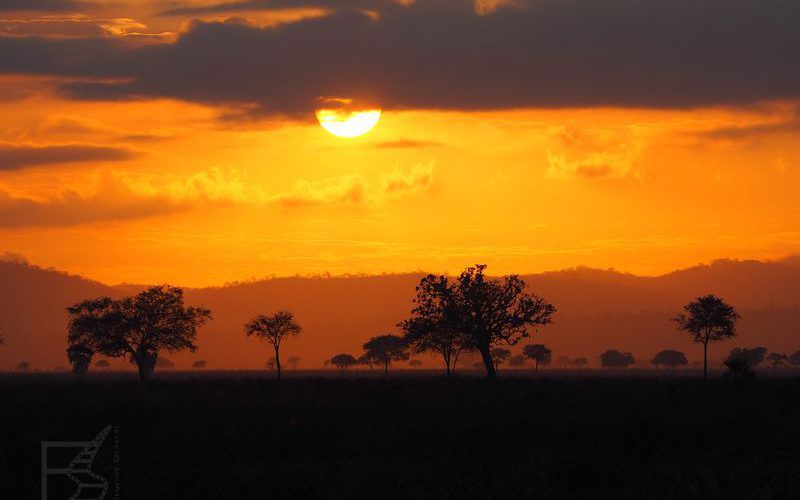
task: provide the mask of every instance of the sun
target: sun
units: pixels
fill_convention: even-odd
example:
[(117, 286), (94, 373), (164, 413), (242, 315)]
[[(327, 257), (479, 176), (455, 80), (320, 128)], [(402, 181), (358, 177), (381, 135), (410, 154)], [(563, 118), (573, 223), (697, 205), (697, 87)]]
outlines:
[(373, 107), (369, 108), (359, 108), (355, 106), (352, 99), (338, 98), (326, 98), (321, 100), (321, 106), (316, 111), (316, 116), (321, 126), (330, 133), (336, 136), (346, 138), (354, 138), (365, 134), (372, 130), (379, 121), (382, 109)]

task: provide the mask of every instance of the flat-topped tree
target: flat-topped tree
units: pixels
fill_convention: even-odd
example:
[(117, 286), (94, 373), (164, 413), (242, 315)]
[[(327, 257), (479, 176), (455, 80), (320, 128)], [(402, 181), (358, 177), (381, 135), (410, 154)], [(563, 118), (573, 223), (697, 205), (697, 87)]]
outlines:
[(535, 372), (538, 373), (538, 369), (540, 365), (549, 365), (552, 359), (552, 350), (542, 344), (528, 344), (523, 349), (523, 355), (535, 361)]
[(263, 340), (266, 340), (273, 346), (275, 354), (275, 368), (278, 380), (281, 378), (281, 371), (280, 356), (279, 352), (281, 344), (286, 338), (299, 335), (302, 330), (301, 326), (295, 321), (293, 313), (289, 311), (280, 311), (272, 315), (258, 315), (245, 325), (245, 329), (247, 336), (254, 336)]
[(665, 349), (656, 354), (652, 361), (652, 362), (657, 369), (660, 364), (674, 369), (678, 366), (687, 366), (688, 361), (684, 353), (671, 349)]
[(346, 369), (360, 363), (351, 354), (342, 353), (334, 356), (328, 361), (339, 370), (340, 374), (343, 374)]
[(108, 297), (86, 300), (68, 308), (69, 317), (68, 330), (68, 346), (84, 345), (95, 353), (110, 357), (130, 356), (132, 362), (137, 364), (140, 379), (144, 382), (152, 371), (149, 367), (157, 359), (159, 351), (177, 352), (183, 350), (196, 351), (197, 329), (211, 319), (211, 311), (201, 307), (185, 307), (183, 290), (169, 285), (163, 285), (150, 288), (132, 297), (115, 300)]
[(388, 368), (391, 363), (395, 361), (404, 361), (409, 359), (408, 345), (404, 338), (394, 335), (380, 335), (372, 338), (363, 345), (364, 352), (364, 357), (371, 360), (373, 362), (384, 366), (384, 374), (388, 376)]
[(690, 334), (695, 342), (703, 344), (703, 366), (704, 380), (708, 375), (708, 346), (710, 342), (720, 341), (735, 337), (736, 333), (736, 323), (740, 316), (733, 307), (728, 304), (722, 299), (713, 295), (706, 295), (686, 304), (683, 313), (672, 319), (677, 323), (679, 329)]

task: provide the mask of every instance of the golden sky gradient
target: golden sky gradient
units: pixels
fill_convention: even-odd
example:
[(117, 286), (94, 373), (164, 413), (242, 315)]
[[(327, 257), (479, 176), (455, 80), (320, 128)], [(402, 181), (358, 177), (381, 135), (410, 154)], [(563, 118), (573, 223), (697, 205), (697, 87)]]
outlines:
[[(558, 107), (505, 105), (496, 109), (436, 109), (392, 104), (385, 107), (377, 127), (365, 135), (350, 139), (336, 137), (321, 129), (312, 111), (231, 119), (229, 105), (163, 96), (106, 100), (73, 98), (55, 88), (68, 77), (13, 71), (0, 76), (0, 251), (20, 255), (39, 265), (50, 266), (106, 282), (171, 283), (200, 286), (261, 277), (319, 273), (456, 272), (475, 262), (488, 263), (493, 273), (525, 273), (583, 265), (654, 275), (721, 257), (770, 259), (800, 252), (800, 113), (800, 100), (788, 98), (684, 107), (601, 105)], [(57, 23), (52, 12), (3, 12), (0, 36), (8, 38), (119, 38), (136, 45), (176, 44), (198, 15), (204, 22), (237, 15), (260, 27), (326, 14), (319, 6), (268, 11), (158, 16), (153, 2), (127, 2), (115, 8), (93, 6), (77, 17), (68, 10)], [(71, 33), (74, 24), (101, 26), (102, 34)], [(353, 88), (360, 88), (359, 76), (353, 75)]]

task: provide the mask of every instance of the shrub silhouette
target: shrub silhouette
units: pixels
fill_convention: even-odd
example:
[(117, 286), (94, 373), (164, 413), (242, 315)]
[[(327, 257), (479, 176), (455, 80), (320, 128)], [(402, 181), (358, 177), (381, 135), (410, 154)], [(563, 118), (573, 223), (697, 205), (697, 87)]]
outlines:
[(688, 361), (684, 353), (676, 350), (667, 349), (658, 352), (652, 361), (657, 368), (660, 365), (668, 366), (673, 369), (678, 366), (687, 366)]
[(204, 360), (197, 360), (192, 363), (192, 368), (197, 369), (205, 369), (207, 364), (208, 363)]
[(535, 371), (537, 374), (540, 364), (544, 366), (550, 364), (552, 357), (552, 351), (543, 344), (528, 344), (523, 349), (523, 355), (535, 361)]
[(588, 359), (584, 357), (579, 357), (574, 359), (573, 363), (576, 367), (581, 368), (582, 368), (588, 365)]
[(694, 342), (703, 344), (703, 365), (704, 379), (708, 378), (708, 343), (714, 341), (719, 341), (734, 337), (736, 333), (736, 322), (740, 317), (733, 307), (724, 302), (721, 298), (711, 295), (700, 297), (684, 306), (684, 312), (672, 319), (677, 323), (679, 329), (692, 335)]
[(420, 360), (416, 359), (413, 359), (409, 361), (409, 366), (417, 368), (417, 367), (421, 367), (423, 364)]
[(301, 360), (302, 359), (298, 356), (292, 356), (288, 358), (288, 361), (290, 365), (293, 370), (296, 370), (298, 365)]
[(95, 363), (95, 366), (100, 369), (104, 370), (110, 368), (110, 364), (107, 360), (103, 359), (101, 359)]
[(191, 351), (196, 351), (197, 330), (211, 318), (211, 313), (208, 309), (196, 307), (185, 307), (183, 290), (169, 285), (163, 285), (150, 288), (134, 296), (116, 300), (106, 297), (86, 300), (66, 309), (70, 317), (68, 325), (68, 346), (85, 345), (96, 353), (111, 357), (130, 356), (131, 361), (137, 363), (140, 381), (147, 380), (160, 350), (175, 352), (187, 349)]
[(635, 357), (629, 352), (622, 352), (615, 350), (608, 350), (601, 354), (601, 363), (603, 367), (618, 368), (626, 368), (630, 365), (635, 363)]
[(254, 336), (260, 339), (268, 341), (273, 347), (275, 354), (275, 369), (278, 379), (281, 380), (280, 348), (282, 341), (288, 337), (296, 336), (300, 334), (302, 330), (299, 324), (295, 322), (293, 313), (289, 311), (280, 311), (272, 315), (259, 315), (252, 319), (245, 325), (245, 329), (247, 336)]
[(795, 352), (789, 356), (788, 363), (793, 366), (800, 366), (800, 351), (796, 351), (798, 352)]

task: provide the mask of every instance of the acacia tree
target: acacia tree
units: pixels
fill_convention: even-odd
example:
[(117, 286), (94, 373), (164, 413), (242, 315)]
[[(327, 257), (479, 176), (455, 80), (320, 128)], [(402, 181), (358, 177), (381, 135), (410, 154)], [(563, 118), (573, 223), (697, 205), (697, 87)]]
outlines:
[(416, 287), (416, 297), (413, 302), (417, 305), (412, 309), (412, 316), (398, 325), (403, 331), (405, 340), (415, 354), (432, 352), (441, 356), (444, 362), (448, 379), (453, 375), (460, 352), (470, 348), (470, 337), (459, 329), (455, 319), (456, 313), (454, 291), (450, 284), (445, 276), (427, 275)]
[(729, 305), (722, 299), (713, 295), (706, 295), (686, 304), (683, 313), (673, 318), (679, 329), (690, 334), (695, 342), (703, 344), (703, 367), (704, 379), (708, 379), (708, 343), (714, 341), (720, 341), (734, 337), (736, 333), (736, 323), (740, 316), (733, 307)]
[(274, 348), (277, 379), (281, 379), (281, 369), (279, 351), (281, 343), (285, 338), (298, 335), (303, 329), (295, 322), (293, 313), (289, 311), (280, 311), (272, 315), (258, 315), (245, 325), (245, 329), (247, 336), (254, 336), (270, 342)]
[(538, 373), (539, 364), (546, 365), (552, 361), (552, 350), (542, 344), (528, 344), (523, 349), (523, 355), (535, 361), (535, 372)]
[(656, 368), (660, 365), (668, 366), (673, 369), (677, 366), (684, 366), (688, 364), (688, 361), (684, 353), (676, 350), (668, 349), (658, 352), (652, 361)]
[(617, 350), (608, 350), (600, 355), (602, 366), (613, 368), (626, 368), (630, 365), (635, 363), (635, 357), (629, 352), (621, 352)]
[(76, 344), (74, 345), (70, 345), (67, 349), (67, 357), (72, 369), (73, 374), (78, 375), (82, 375), (88, 372), (94, 352), (89, 347), (83, 344)]
[(341, 353), (334, 356), (329, 360), (330, 364), (334, 365), (338, 369), (341, 375), (346, 369), (352, 366), (359, 364), (359, 361), (350, 354)]
[(292, 356), (288, 358), (288, 361), (292, 369), (295, 370), (301, 360), (302, 359), (298, 356)]
[(484, 275), (485, 265), (477, 265), (466, 269), (452, 283), (444, 276), (429, 276), (422, 280), (418, 289), (424, 291), (429, 284), (433, 284), (437, 302), (433, 321), (420, 331), (429, 333), (445, 331), (449, 335), (463, 335), (466, 340), (461, 345), (479, 350), (488, 378), (495, 378), (496, 371), (491, 352), (492, 348), (501, 345), (515, 346), (522, 338), (529, 336), (528, 328), (548, 324), (557, 309), (543, 299), (525, 292), (525, 284), (518, 276), (513, 275), (498, 279), (490, 279)]
[(163, 285), (150, 288), (134, 296), (116, 300), (106, 297), (86, 300), (67, 308), (70, 317), (68, 325), (68, 347), (84, 345), (95, 353), (110, 357), (130, 356), (131, 361), (137, 364), (140, 380), (145, 381), (151, 372), (160, 351), (176, 352), (187, 349), (194, 352), (198, 328), (211, 319), (211, 311), (201, 307), (185, 307), (183, 289), (168, 285)]
[(390, 334), (373, 337), (363, 345), (364, 352), (365, 357), (373, 362), (384, 366), (384, 374), (388, 376), (388, 367), (394, 361), (403, 361), (409, 359), (408, 345), (404, 338)]

